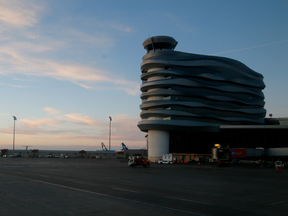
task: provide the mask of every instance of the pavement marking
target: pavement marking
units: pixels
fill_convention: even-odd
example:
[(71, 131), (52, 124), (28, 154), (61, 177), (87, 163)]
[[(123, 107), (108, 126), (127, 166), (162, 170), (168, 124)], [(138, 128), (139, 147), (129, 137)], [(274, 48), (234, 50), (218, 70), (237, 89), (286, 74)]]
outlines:
[(203, 202), (192, 200), (185, 199), (173, 197), (167, 197), (166, 195), (166, 198), (175, 199), (183, 201), (192, 202), (198, 203), (202, 204), (216, 206), (214, 204), (210, 204), (210, 203)]
[(112, 188), (116, 190), (127, 191), (127, 192), (140, 193), (137, 191), (129, 190), (125, 189), (117, 188)]
[(124, 198), (100, 193), (81, 189), (58, 184), (56, 184), (39, 180), (32, 179), (23, 177), (23, 178), (28, 180), (45, 184), (63, 188), (69, 189), (82, 192), (88, 193), (96, 195), (103, 196), (120, 200), (137, 203), (140, 204), (154, 207), (159, 208), (165, 209), (167, 210), (179, 212), (193, 215), (202, 216), (206, 216), (208, 215), (201, 214), (194, 212), (186, 211), (178, 209), (167, 207), (150, 203), (143, 202), (131, 199)]
[[(276, 205), (287, 202), (288, 200), (283, 200), (285, 201), (281, 201), (274, 203), (266, 204), (262, 204), (255, 206), (249, 207), (251, 208), (246, 208), (236, 212), (237, 213), (241, 212), (252, 211), (256, 212), (256, 211), (252, 209), (254, 209), (269, 205)], [(224, 215), (230, 215), (235, 214), (235, 212), (231, 212), (227, 214)]]
[(268, 204), (271, 205), (275, 205), (287, 202), (287, 200), (283, 200), (285, 201), (282, 201), (274, 203)]

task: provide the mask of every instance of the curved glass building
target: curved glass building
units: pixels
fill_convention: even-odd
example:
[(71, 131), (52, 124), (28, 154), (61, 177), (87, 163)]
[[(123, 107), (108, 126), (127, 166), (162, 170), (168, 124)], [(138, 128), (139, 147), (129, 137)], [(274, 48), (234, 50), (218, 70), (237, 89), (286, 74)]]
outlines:
[[(142, 111), (140, 115), (142, 120), (137, 124), (141, 131), (148, 132), (148, 154), (150, 160), (158, 159), (163, 154), (169, 153), (169, 144), (171, 137), (171, 133), (180, 132), (220, 132), (220, 125), (259, 125), (264, 124), (264, 118), (266, 114), (264, 107), (264, 95), (262, 91), (265, 87), (262, 75), (252, 70), (242, 63), (232, 59), (221, 57), (186, 53), (182, 52), (174, 51), (177, 42), (174, 38), (166, 36), (155, 36), (147, 39), (142, 43), (147, 52), (142, 59), (141, 69), (142, 75), (141, 95), (142, 103), (140, 107)], [(197, 145), (206, 145), (200, 143)]]

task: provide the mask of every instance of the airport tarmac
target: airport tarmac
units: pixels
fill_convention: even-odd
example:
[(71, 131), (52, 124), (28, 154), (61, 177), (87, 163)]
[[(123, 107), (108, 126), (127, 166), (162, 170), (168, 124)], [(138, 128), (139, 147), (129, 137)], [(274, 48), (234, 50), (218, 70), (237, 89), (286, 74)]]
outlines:
[(233, 165), (229, 167), (219, 167), (209, 163), (199, 166), (195, 163), (166, 165), (152, 163), (150, 168), (136, 167), (127, 167), (127, 160), (109, 159), (89, 159), (31, 158), (0, 158), (0, 191), (1, 215), (109, 215), (135, 215), (139, 216), (162, 215), (168, 216), (173, 215), (219, 215), (223, 216), (234, 215), (238, 216), (243, 215), (287, 215), (288, 209), (288, 189), (287, 185), (288, 169), (284, 169), (280, 172), (275, 172), (274, 167), (261, 167), (257, 165)]

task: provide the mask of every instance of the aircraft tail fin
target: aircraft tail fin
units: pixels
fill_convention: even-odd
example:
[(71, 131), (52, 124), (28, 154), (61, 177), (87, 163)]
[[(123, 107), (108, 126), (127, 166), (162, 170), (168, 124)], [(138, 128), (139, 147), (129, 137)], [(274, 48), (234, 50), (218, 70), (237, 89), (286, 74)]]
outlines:
[(108, 150), (103, 142), (101, 142), (101, 146), (103, 151), (108, 151)]
[(128, 148), (123, 142), (122, 145), (122, 150), (128, 150)]

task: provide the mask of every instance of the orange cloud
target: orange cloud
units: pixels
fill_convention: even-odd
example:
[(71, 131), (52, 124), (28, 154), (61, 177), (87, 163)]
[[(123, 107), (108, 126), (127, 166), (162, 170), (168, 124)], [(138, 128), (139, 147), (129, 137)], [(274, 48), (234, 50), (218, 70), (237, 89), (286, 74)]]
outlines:
[(34, 120), (22, 119), (21, 121), (20, 119), (20, 124), (26, 127), (31, 128), (36, 128), (40, 126), (55, 126), (53, 127), (60, 125), (58, 124), (62, 122), (57, 120), (51, 119), (44, 119)]
[[(108, 143), (108, 126), (107, 121), (104, 122), (100, 120), (84, 114), (79, 113), (63, 114), (59, 113), (59, 111), (52, 107), (47, 107), (43, 109), (50, 114), (58, 114), (52, 118), (36, 119), (38, 120), (22, 119), (16, 123), (16, 137), (17, 143), (20, 142), (24, 145), (50, 145), (68, 145), (66, 144), (75, 145), (93, 145), (100, 146), (100, 142)], [(135, 148), (136, 146), (143, 148), (146, 144), (145, 133), (141, 132), (136, 124), (140, 121), (140, 117), (127, 115), (113, 115), (111, 125), (111, 146), (119, 146), (123, 142), (128, 145)], [(2, 143), (4, 142), (11, 143), (11, 135), (13, 132), (13, 123), (7, 128), (0, 128), (1, 137), (4, 137)]]
[(86, 136), (56, 136), (52, 138), (55, 139), (71, 139), (76, 140), (74, 139), (81, 140), (95, 140), (96, 137), (94, 136), (95, 137), (91, 136), (92, 137)]
[(89, 116), (83, 116), (83, 114), (75, 113), (71, 114), (66, 114), (64, 115), (70, 119), (67, 121), (72, 121), (74, 123), (84, 125), (82, 124), (86, 125), (89, 125), (94, 127), (100, 124), (101, 123), (100, 121)]

